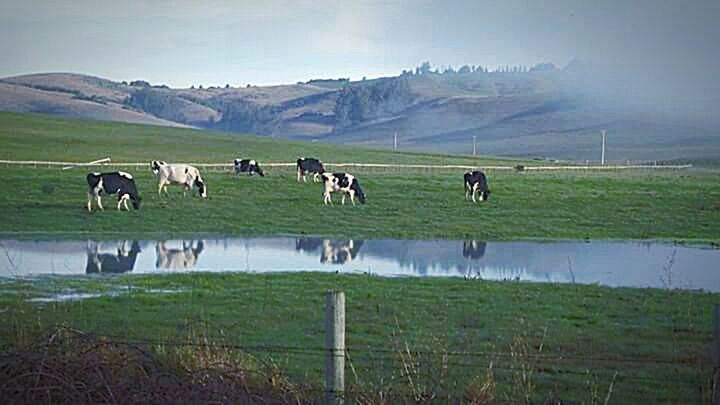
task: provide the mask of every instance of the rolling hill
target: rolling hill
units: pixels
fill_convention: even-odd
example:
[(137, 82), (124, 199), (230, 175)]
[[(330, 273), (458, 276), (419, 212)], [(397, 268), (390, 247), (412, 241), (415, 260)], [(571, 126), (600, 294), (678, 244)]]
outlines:
[(394, 136), (397, 132), (400, 150), (470, 154), (475, 137), (478, 154), (521, 157), (538, 157), (580, 160), (599, 160), (600, 130), (608, 130), (608, 161), (687, 159), (717, 159), (720, 155), (720, 130), (718, 126), (642, 109), (587, 91), (577, 84), (590, 80), (592, 73), (570, 65), (565, 69), (543, 66), (533, 69), (490, 72), (482, 69), (459, 72), (405, 72), (400, 76), (358, 81), (335, 79), (276, 86), (218, 87), (174, 89), (141, 81), (117, 82), (90, 76), (66, 73), (35, 74), (0, 79), (0, 111), (41, 113), (61, 116), (168, 126), (184, 126), (232, 132), (248, 132), (280, 138), (392, 148)]

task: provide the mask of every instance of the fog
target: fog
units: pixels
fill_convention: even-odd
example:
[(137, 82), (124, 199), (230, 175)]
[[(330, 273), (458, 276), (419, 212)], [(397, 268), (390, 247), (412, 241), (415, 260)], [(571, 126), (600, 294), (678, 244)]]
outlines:
[(4, 55), (0, 70), (0, 77), (34, 72), (67, 71), (90, 74), (117, 80), (144, 79), (173, 86), (288, 83), (320, 77), (372, 77), (397, 74), (428, 59), (435, 65), (480, 64), (484, 66), (521, 65), (550, 62), (562, 67), (575, 58), (591, 62), (596, 72), (592, 80), (582, 83), (597, 94), (646, 110), (660, 111), (681, 118), (715, 120), (720, 83), (715, 75), (718, 59), (717, 44), (720, 39), (720, 3), (716, 0), (675, 1), (653, 0), (582, 2), (565, 0), (537, 1), (509, 0), (504, 2), (469, 0), (444, 2), (404, 0), (342, 2), (330, 1), (269, 1), (265, 2), (213, 1), (201, 4), (193, 1), (131, 1), (123, 2), (81, 0), (65, 3), (37, 0), (7, 0), (0, 3), (0, 52)]

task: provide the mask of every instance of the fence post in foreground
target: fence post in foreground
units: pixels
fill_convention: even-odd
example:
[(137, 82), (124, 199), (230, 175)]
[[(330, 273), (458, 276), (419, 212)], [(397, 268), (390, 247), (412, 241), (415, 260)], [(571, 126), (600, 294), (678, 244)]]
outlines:
[(345, 339), (345, 299), (344, 292), (335, 290), (326, 292), (325, 336), (326, 357), (325, 372), (326, 379), (325, 396), (325, 403), (329, 405), (342, 404), (344, 395)]
[(712, 357), (713, 361), (712, 392), (712, 405), (720, 405), (720, 304), (715, 304), (713, 308), (713, 338)]

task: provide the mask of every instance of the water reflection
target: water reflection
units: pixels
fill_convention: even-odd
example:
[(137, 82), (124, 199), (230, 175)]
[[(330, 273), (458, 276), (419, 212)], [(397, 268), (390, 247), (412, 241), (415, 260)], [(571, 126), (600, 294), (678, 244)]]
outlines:
[(485, 254), (486, 247), (487, 243), (482, 241), (472, 240), (467, 240), (463, 242), (463, 251), (462, 253), (463, 257), (475, 260), (481, 259)]
[(135, 240), (131, 242), (130, 248), (128, 249), (128, 241), (124, 240), (117, 248), (115, 253), (99, 253), (99, 244), (88, 240), (86, 253), (87, 257), (87, 261), (85, 269), (85, 274), (102, 273), (121, 273), (133, 271), (138, 255), (141, 251), (139, 242)]
[(195, 267), (199, 256), (204, 251), (204, 241), (201, 240), (196, 243), (192, 240), (189, 244), (184, 241), (182, 243), (182, 248), (173, 248), (167, 249), (165, 240), (156, 242), (156, 268), (167, 269), (187, 269)]
[(52, 274), (116, 273), (151, 273), (161, 269), (172, 271), (219, 271), (274, 272), (311, 271), (369, 273), (383, 276), (436, 276), (494, 280), (516, 280), (567, 283), (596, 283), (605, 285), (668, 288), (700, 288), (720, 292), (720, 249), (647, 242), (487, 242), (476, 240), (366, 240), (311, 238), (279, 238), (224, 238), (189, 241), (178, 240), (160, 241), (103, 241), (99, 242), (75, 241), (30, 241), (0, 240), (0, 277)]
[(343, 264), (351, 262), (355, 259), (364, 243), (364, 240), (336, 240), (317, 238), (301, 238), (296, 240), (296, 250), (302, 252), (312, 254), (319, 250), (320, 252), (320, 263)]

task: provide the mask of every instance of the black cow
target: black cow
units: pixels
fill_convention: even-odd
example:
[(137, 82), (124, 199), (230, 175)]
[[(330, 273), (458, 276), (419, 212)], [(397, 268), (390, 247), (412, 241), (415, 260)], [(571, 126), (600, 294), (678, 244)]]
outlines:
[(480, 171), (473, 171), (464, 173), (465, 195), (466, 200), (472, 195), (472, 202), (476, 202), (475, 193), (479, 193), (480, 201), (484, 201), (488, 199), (491, 191), (489, 190), (486, 177), (484, 173)]
[(264, 177), (263, 171), (256, 160), (246, 159), (234, 159), (234, 166), (235, 174), (239, 175), (239, 174), (245, 172), (249, 174), (247, 175), (252, 175), (256, 173), (262, 177)]
[(107, 253), (98, 253), (98, 249), (97, 244), (87, 247), (87, 257), (86, 274), (99, 273), (120, 273), (129, 272), (133, 270), (138, 255), (141, 251), (138, 241), (133, 241), (129, 251), (126, 248), (125, 240), (117, 250), (117, 254)]
[(88, 198), (87, 203), (87, 207), (88, 211), (92, 211), (92, 198), (95, 197), (99, 210), (104, 210), (101, 201), (101, 193), (112, 194), (117, 194), (118, 198), (117, 210), (121, 210), (121, 203), (129, 211), (127, 201), (131, 199), (134, 209), (140, 209), (140, 199), (133, 177), (128, 173), (121, 171), (116, 172), (102, 173), (91, 173), (87, 175), (88, 190), (87, 194)]
[(352, 204), (355, 205), (354, 197), (357, 196), (359, 200), (364, 205), (366, 201), (366, 197), (360, 186), (358, 180), (353, 175), (344, 173), (323, 173), (322, 176), (324, 184), (324, 202), (327, 206), (328, 203), (332, 204), (330, 193), (335, 192), (339, 192), (343, 193), (342, 199), (342, 203), (344, 206), (346, 194), (350, 196)]
[(313, 158), (299, 158), (297, 161), (297, 180), (299, 183), (302, 176), (303, 181), (306, 182), (306, 173), (313, 173), (313, 181), (316, 182), (318, 181), (318, 177), (325, 172), (324, 166), (320, 160)]

